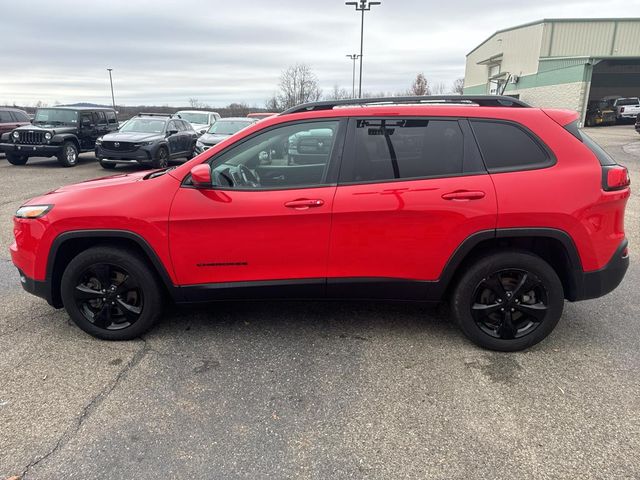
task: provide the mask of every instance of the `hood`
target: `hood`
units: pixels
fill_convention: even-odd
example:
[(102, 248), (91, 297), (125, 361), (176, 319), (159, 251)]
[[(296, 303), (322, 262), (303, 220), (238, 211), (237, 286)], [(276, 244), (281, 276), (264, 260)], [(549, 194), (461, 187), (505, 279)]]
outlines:
[(69, 125), (40, 124), (36, 125), (31, 124), (27, 124), (14, 129), (20, 131), (37, 131), (57, 133), (66, 132), (74, 132), (77, 130), (76, 127)]
[(199, 141), (207, 145), (214, 145), (231, 136), (230, 134), (212, 134), (206, 133), (199, 138)]
[(149, 171), (141, 171), (125, 174), (121, 174), (100, 178), (88, 180), (82, 182), (61, 187), (48, 193), (46, 195), (92, 189), (96, 189), (100, 188), (120, 185), (139, 181), (149, 174)]
[(211, 126), (209, 124), (191, 123), (190, 123), (194, 130), (199, 131), (197, 130), (207, 129)]
[(133, 142), (148, 141), (163, 138), (162, 134), (153, 133), (135, 132), (115, 132), (104, 135), (102, 138), (103, 141), (112, 141)]

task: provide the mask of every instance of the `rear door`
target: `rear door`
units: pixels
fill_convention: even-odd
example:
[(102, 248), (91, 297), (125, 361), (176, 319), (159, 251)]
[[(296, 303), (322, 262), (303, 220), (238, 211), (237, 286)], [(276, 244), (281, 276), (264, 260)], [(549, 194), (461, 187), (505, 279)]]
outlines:
[(169, 146), (171, 156), (175, 156), (181, 153), (183, 150), (181, 131), (177, 124), (174, 120), (170, 120), (167, 125), (167, 139)]
[[(490, 235), (496, 226), (497, 206), (492, 180), (485, 170), (467, 120), (446, 118), (359, 118), (351, 120), (334, 206), (328, 271), (329, 295), (339, 296), (424, 298), (428, 293), (423, 287), (439, 279), (448, 260), (465, 239), (477, 232), (486, 231)], [(396, 285), (401, 287), (399, 291), (391, 291)]]
[(0, 134), (11, 131), (19, 125), (13, 118), (8, 110), (4, 110), (0, 109)]

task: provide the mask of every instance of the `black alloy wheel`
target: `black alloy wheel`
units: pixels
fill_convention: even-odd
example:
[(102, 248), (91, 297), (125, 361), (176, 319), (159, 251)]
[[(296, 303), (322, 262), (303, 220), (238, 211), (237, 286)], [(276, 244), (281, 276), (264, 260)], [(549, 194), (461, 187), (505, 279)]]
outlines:
[(160, 147), (157, 152), (153, 164), (153, 168), (167, 168), (169, 160), (169, 153), (165, 147)]
[(557, 273), (545, 260), (530, 252), (519, 250), (506, 250), (499, 252), (488, 252), (465, 267), (450, 297), (452, 315), (465, 335), (479, 346), (498, 351), (516, 351), (525, 349), (536, 344), (548, 336), (558, 323), (564, 307), (564, 292), (563, 285)]
[(144, 297), (138, 282), (124, 269), (115, 265), (103, 263), (90, 266), (80, 276), (74, 290), (74, 297), (77, 306), (87, 320), (100, 329), (117, 330), (129, 327), (138, 321), (144, 307)]
[(92, 247), (77, 254), (68, 264), (62, 276), (60, 287), (62, 302), (72, 320), (84, 331), (96, 337), (109, 340), (129, 340), (139, 336), (151, 328), (162, 314), (164, 290), (155, 271), (146, 259), (137, 252), (126, 247), (106, 245)]
[(548, 296), (542, 281), (532, 273), (522, 270), (501, 270), (481, 280), (475, 290), (471, 307), (471, 313), (478, 327), (487, 334), (493, 337), (503, 339), (513, 339), (522, 337), (531, 333), (544, 321), (548, 308)]

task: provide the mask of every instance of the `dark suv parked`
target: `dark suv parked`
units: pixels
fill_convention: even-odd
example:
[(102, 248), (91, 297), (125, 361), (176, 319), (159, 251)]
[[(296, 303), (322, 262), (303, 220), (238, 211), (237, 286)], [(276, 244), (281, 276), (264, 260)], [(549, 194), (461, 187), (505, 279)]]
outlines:
[(117, 132), (106, 135), (98, 140), (95, 147), (95, 154), (103, 168), (112, 169), (118, 164), (138, 164), (149, 165), (155, 168), (165, 168), (170, 160), (178, 158), (191, 159), (194, 155), (195, 146), (198, 135), (189, 122), (181, 119), (179, 115), (142, 113), (131, 119)]
[(12, 108), (0, 108), (0, 135), (13, 130), (14, 129), (24, 125), (29, 125), (31, 121), (27, 113), (21, 110)]
[(93, 150), (97, 138), (111, 131), (117, 130), (118, 126), (115, 110), (109, 108), (65, 107), (50, 107), (37, 110), (31, 125), (22, 126), (1, 135), (0, 140), (0, 151), (5, 152), (10, 163), (16, 165), (23, 165), (27, 163), (29, 157), (48, 157), (57, 156), (59, 162), (66, 167), (76, 166), (79, 153)]

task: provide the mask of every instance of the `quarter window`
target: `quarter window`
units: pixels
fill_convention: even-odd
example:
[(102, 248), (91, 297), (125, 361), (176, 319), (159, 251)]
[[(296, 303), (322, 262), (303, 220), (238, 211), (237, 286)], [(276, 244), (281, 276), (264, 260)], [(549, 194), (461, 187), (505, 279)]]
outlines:
[(360, 182), (379, 182), (393, 180), (458, 175), (462, 173), (464, 153), (464, 138), (457, 120), (401, 119), (358, 119), (355, 126), (355, 157), (352, 165), (341, 170), (341, 183)]
[(325, 185), (330, 161), (338, 133), (339, 121), (304, 122), (303, 123), (274, 128), (255, 136), (211, 160), (214, 185), (226, 188), (251, 189), (284, 189)]
[(539, 168), (550, 165), (552, 161), (549, 155), (535, 139), (523, 129), (513, 124), (488, 121), (476, 121), (472, 120), (471, 124), (477, 139), (487, 170), (491, 173), (495, 172)]

